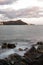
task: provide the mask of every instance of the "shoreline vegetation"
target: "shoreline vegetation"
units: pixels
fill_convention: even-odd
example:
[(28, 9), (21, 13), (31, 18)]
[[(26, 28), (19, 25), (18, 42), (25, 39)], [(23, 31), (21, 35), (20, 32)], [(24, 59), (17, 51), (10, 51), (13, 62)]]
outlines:
[[(10, 55), (9, 56), (3, 59), (0, 59), (0, 65), (43, 65), (43, 42), (40, 41), (35, 44), (33, 44), (30, 49), (27, 48), (27, 49), (24, 50), (27, 50), (26, 53), (24, 53), (24, 56), (21, 56), (15, 53)], [(6, 49), (6, 48), (15, 48), (16, 47), (15, 44), (8, 44), (8, 43), (3, 43), (1, 47), (2, 49)], [(24, 51), (21, 49), (19, 48), (19, 51)], [(37, 46), (38, 46), (38, 47)], [(37, 48), (36, 48), (37, 47)]]
[[(21, 20), (17, 20), (15, 21), (6, 21), (2, 22), (4, 21), (0, 22), (0, 25), (29, 25)], [(28, 24), (31, 25), (36, 25), (34, 24)]]

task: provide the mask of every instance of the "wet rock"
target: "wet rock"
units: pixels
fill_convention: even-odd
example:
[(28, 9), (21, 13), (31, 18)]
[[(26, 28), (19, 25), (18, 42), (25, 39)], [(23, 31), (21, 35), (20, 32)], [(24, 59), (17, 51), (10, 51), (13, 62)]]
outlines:
[(2, 48), (2, 49), (9, 48), (15, 48), (16, 47), (15, 44), (5, 43), (3, 43)]
[(29, 49), (29, 53), (36, 53), (37, 51), (35, 47), (33, 46)]
[(43, 45), (39, 45), (37, 49), (39, 51), (37, 52), (43, 53)]
[(10, 62), (7, 61), (3, 59), (0, 59), (0, 65), (11, 65)]
[(29, 48), (25, 48), (24, 51), (27, 51), (28, 49)]
[(31, 64), (34, 65), (43, 65), (43, 54), (42, 54), (36, 58)]
[(38, 48), (36, 48), (38, 52), (43, 53), (43, 42), (40, 41), (35, 44), (33, 44), (34, 48), (36, 46)]
[(7, 43), (3, 43), (2, 48), (3, 49), (8, 47)]
[(15, 60), (16, 58), (16, 62), (17, 60), (20, 61), (22, 57), (19, 55), (15, 53), (10, 55), (9, 55), (8, 59)]
[(17, 49), (20, 51), (27, 51), (29, 49), (27, 48), (23, 49), (21, 48)]
[(26, 58), (19, 55), (15, 53), (16, 54), (14, 54), (9, 55), (9, 57), (4, 59), (9, 62), (13, 65), (26, 65), (30, 64), (29, 60), (28, 62)]
[(10, 63), (15, 65), (15, 63), (19, 63), (22, 59), (23, 58), (19, 55), (15, 53), (15, 54), (8, 55), (10, 56), (6, 59), (10, 61), (8, 62), (12, 62)]
[(20, 51), (23, 51), (23, 49), (21, 48), (17, 49)]
[(38, 42), (37, 43), (32, 45), (32, 46), (36, 47), (36, 48), (39, 53), (43, 53), (43, 42), (40, 41)]
[(30, 62), (26, 60), (26, 58), (21, 56), (17, 54), (13, 54), (9, 56), (11, 63), (15, 65), (28, 65), (29, 63)]
[(37, 42), (37, 43), (38, 49), (37, 47), (38, 52), (43, 53), (43, 42), (39, 41), (41, 42)]
[(43, 42), (39, 41), (38, 43), (37, 41), (37, 45), (43, 45)]
[(15, 44), (8, 44), (8, 48), (15, 48), (16, 47)]
[(12, 54), (8, 56), (10, 57), (3, 59), (5, 60), (0, 60), (0, 65), (43, 65), (43, 54), (41, 54), (35, 58), (35, 59), (31, 61), (31, 58), (27, 57), (23, 57), (15, 53), (16, 54)]
[(35, 53), (37, 52), (36, 48), (33, 46), (29, 49), (28, 50), (25, 54), (29, 54), (30, 52), (30, 54)]
[[(24, 54), (24, 57), (27, 59), (27, 61), (29, 61), (30, 62), (30, 65), (43, 65), (43, 53), (39, 52), (38, 49), (41, 51), (42, 51), (43, 48), (43, 45), (38, 43), (39, 44), (39, 47), (37, 49), (34, 47), (34, 45)], [(41, 48), (41, 50), (39, 48)], [(40, 47), (40, 46), (42, 46)]]
[(33, 46), (24, 54), (24, 58), (25, 57), (31, 61), (33, 61), (37, 55), (38, 52), (37, 51), (35, 47)]

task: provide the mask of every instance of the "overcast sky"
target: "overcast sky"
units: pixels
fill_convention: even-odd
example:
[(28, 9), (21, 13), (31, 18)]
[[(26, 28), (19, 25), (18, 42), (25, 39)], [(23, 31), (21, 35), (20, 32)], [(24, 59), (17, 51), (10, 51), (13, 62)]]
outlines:
[(18, 18), (23, 20), (24, 21), (28, 23), (39, 24), (43, 24), (43, 0), (0, 0), (0, 20), (9, 20), (13, 19), (11, 20), (17, 19), (18, 19)]

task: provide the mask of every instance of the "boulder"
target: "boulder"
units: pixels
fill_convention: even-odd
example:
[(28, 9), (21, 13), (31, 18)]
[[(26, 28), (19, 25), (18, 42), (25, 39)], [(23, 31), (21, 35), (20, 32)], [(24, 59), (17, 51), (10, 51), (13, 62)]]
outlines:
[(8, 44), (8, 48), (15, 48), (16, 47), (15, 44)]
[(19, 55), (15, 53), (16, 54), (12, 54), (8, 56), (10, 57), (4, 59), (7, 61), (8, 61), (13, 65), (27, 65), (31, 62), (27, 61), (27, 59), (26, 58)]
[(43, 54), (39, 55), (41, 56), (36, 57), (36, 59), (30, 64), (35, 65), (43, 65)]
[(20, 51), (23, 51), (23, 49), (21, 48), (17, 49)]
[(5, 43), (2, 44), (2, 49), (9, 48), (7, 49), (14, 48), (17, 46), (15, 44)]
[(37, 51), (35, 47), (33, 45), (24, 55), (24, 57), (30, 60), (31, 61), (33, 61), (37, 55), (38, 52)]
[(30, 64), (29, 60), (28, 62), (26, 58), (15, 53), (15, 54), (10, 55), (9, 57), (12, 64), (17, 65), (26, 65)]
[(28, 49), (29, 48), (25, 48), (24, 51), (27, 51)]
[(7, 43), (3, 43), (2, 45), (2, 49), (7, 48), (8, 47)]
[(19, 63), (21, 61), (22, 57), (19, 55), (15, 53), (15, 54), (8, 55), (10, 56), (6, 59), (10, 61), (8, 62), (12, 62), (10, 63), (15, 65), (15, 63)]
[(38, 43), (37, 41), (37, 45), (43, 45), (43, 42), (39, 41)]
[(3, 59), (0, 59), (0, 65), (11, 65), (11, 63)]
[[(30, 65), (43, 65), (43, 53), (39, 52), (38, 49), (36, 49), (33, 45), (24, 55), (24, 56), (27, 60), (28, 61), (30, 62)], [(42, 46), (43, 46), (42, 44), (41, 46)], [(43, 47), (42, 47), (40, 48), (43, 48)], [(39, 48), (39, 47), (38, 46), (38, 48)]]
[(37, 52), (43, 53), (43, 45), (39, 45), (37, 49), (39, 51)]

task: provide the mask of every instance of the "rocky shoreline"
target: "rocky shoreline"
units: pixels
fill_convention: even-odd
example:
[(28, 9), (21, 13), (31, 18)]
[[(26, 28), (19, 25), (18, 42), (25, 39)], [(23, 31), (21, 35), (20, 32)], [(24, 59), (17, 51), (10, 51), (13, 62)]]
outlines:
[[(15, 53), (10, 55), (6, 58), (2, 59), (0, 59), (0, 65), (43, 65), (43, 42), (38, 42), (35, 44), (33, 44), (31, 48), (26, 51), (26, 53), (24, 53), (24, 56), (20, 56), (20, 55)], [(6, 48), (15, 48), (17, 46), (10, 44), (12, 46), (7, 46), (9, 45), (4, 43), (1, 48), (3, 49)], [(23, 50), (19, 48), (20, 51), (24, 51)], [(37, 45), (37, 49), (36, 47)]]

